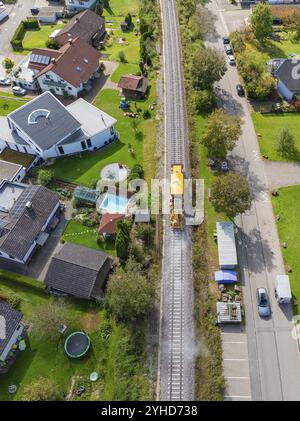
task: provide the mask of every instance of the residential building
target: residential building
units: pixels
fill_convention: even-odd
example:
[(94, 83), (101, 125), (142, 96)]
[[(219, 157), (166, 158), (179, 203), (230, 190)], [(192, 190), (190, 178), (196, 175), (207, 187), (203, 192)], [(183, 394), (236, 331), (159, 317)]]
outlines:
[(47, 288), (51, 291), (70, 295), (75, 297), (89, 300), (98, 298), (101, 294), (107, 276), (112, 267), (113, 261), (109, 255), (101, 251), (71, 243), (65, 243), (55, 255), (52, 259), (44, 281)]
[(0, 148), (6, 147), (23, 153), (35, 155), (43, 161), (60, 156), (69, 155), (89, 150), (94, 151), (114, 141), (117, 137), (115, 129), (116, 120), (112, 117), (82, 99), (79, 99), (66, 107), (53, 95), (49, 91), (28, 102), (5, 117), (0, 117)]
[(81, 11), (85, 9), (91, 8), (96, 4), (97, 0), (65, 0), (66, 5), (67, 9), (68, 10), (72, 12), (75, 11)]
[(9, 361), (13, 358), (18, 347), (18, 343), (22, 340), (24, 335), (26, 331), (24, 326), (22, 322), (23, 315), (21, 312), (14, 309), (9, 306), (4, 300), (0, 300), (0, 318), (1, 316), (0, 325), (1, 328), (0, 333), (0, 372), (5, 372), (6, 365), (9, 365)]
[(44, 245), (49, 235), (50, 228), (53, 221), (59, 213), (60, 209), (58, 194), (42, 186), (24, 184), (15, 182), (3, 181), (0, 185), (0, 257), (4, 259), (13, 261), (23, 264), (27, 263), (38, 245), (40, 246)]
[(124, 214), (114, 213), (113, 214), (109, 213), (104, 213), (102, 216), (99, 227), (98, 232), (106, 237), (113, 237), (116, 235), (117, 231), (117, 225), (119, 221), (124, 219), (125, 215)]
[(273, 73), (277, 80), (277, 88), (278, 92), (282, 97), (288, 101), (295, 99), (300, 93), (300, 61), (295, 59), (287, 59), (285, 60), (278, 60), (277, 67), (274, 63), (275, 69)]
[(66, 45), (70, 38), (76, 39), (74, 38), (79, 37), (86, 42), (94, 46), (98, 45), (97, 44), (105, 34), (105, 21), (103, 17), (97, 14), (89, 9), (87, 9), (79, 13), (72, 18), (69, 23), (64, 26), (53, 38), (58, 44), (60, 46)]
[(0, 184), (3, 180), (14, 181), (22, 181), (26, 174), (26, 168), (25, 168), (21, 165), (14, 163), (2, 160), (0, 160)]
[(118, 84), (118, 87), (122, 89), (122, 93), (126, 98), (135, 99), (143, 99), (145, 96), (147, 92), (149, 82), (148, 79), (143, 76), (129, 75), (123, 75), (120, 80)]
[(99, 64), (100, 55), (96, 50), (83, 40), (78, 37), (74, 39), (70, 38), (67, 43), (58, 50), (43, 48), (36, 48), (17, 65), (13, 70), (11, 76), (13, 84), (32, 90), (50, 91), (56, 95), (70, 96), (77, 97), (81, 92), (90, 90), (94, 79), (100, 77), (100, 62)]

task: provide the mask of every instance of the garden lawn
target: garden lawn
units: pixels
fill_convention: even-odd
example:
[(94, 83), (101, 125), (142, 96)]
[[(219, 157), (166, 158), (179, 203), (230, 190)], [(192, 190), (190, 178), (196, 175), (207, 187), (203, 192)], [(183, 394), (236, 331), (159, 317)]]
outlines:
[[(300, 144), (300, 117), (298, 113), (274, 114), (270, 114), (252, 113), (252, 118), (259, 141), (261, 154), (266, 155), (273, 161), (280, 161), (299, 160)], [(288, 128), (295, 137), (295, 142), (296, 152), (294, 156), (289, 159), (283, 157), (276, 152), (278, 133), (284, 128)]]
[[(95, 99), (94, 105), (106, 112), (117, 119), (117, 123), (116, 128), (120, 136), (120, 140), (113, 144), (96, 152), (90, 153), (89, 152), (82, 154), (82, 157), (71, 157), (59, 158), (55, 164), (51, 167), (54, 171), (55, 177), (67, 181), (85, 185), (89, 185), (93, 179), (99, 180), (102, 168), (111, 163), (121, 163), (127, 165), (130, 169), (137, 163), (143, 164), (143, 140), (135, 133), (132, 125), (133, 119), (124, 116), (123, 112), (119, 109), (120, 97), (117, 90), (105, 89)], [(150, 97), (147, 101), (137, 103), (143, 110), (147, 109), (152, 100), (156, 90), (152, 86)], [(137, 133), (140, 132), (144, 133), (145, 121), (141, 116), (137, 119), (138, 123)], [(130, 154), (128, 150), (129, 143), (132, 146), (134, 153)], [(155, 143), (155, 128), (153, 128), (153, 135), (150, 139)]]
[(98, 250), (102, 250), (111, 255), (116, 255), (115, 244), (113, 241), (106, 240), (102, 245), (98, 245), (97, 240), (97, 228), (99, 227), (91, 228), (87, 227), (81, 224), (79, 221), (71, 220), (68, 224), (66, 228), (62, 237), (64, 241), (78, 244)]
[(22, 100), (6, 98), (7, 97), (2, 96), (2, 92), (0, 95), (0, 116), (6, 116), (11, 112), (15, 110), (26, 103), (26, 101)]
[(110, 0), (109, 3), (109, 9), (104, 9), (104, 17), (105, 15), (108, 20), (108, 17), (113, 16), (124, 16), (124, 17), (129, 13), (133, 14), (134, 15), (138, 14), (139, 8), (139, 0)]
[(299, 281), (300, 267), (299, 253), (300, 245), (300, 215), (299, 211), (300, 205), (300, 186), (290, 186), (292, 187), (282, 188), (278, 190), (279, 194), (277, 197), (272, 197), (272, 201), (274, 213), (280, 215), (280, 219), (277, 223), (278, 232), (281, 244), (284, 240), (287, 244), (287, 249), (282, 248), (282, 252), (285, 265), (289, 265), (292, 269), (292, 271), (289, 275), (291, 283), (292, 294), (299, 304), (294, 306), (294, 314), (299, 314), (300, 294), (300, 285)]
[[(140, 37), (135, 35), (133, 26), (130, 30), (124, 32), (121, 30), (120, 25), (124, 20), (124, 18), (118, 17), (113, 17), (106, 23), (106, 27), (107, 31), (110, 35), (106, 40), (103, 47), (101, 51), (102, 54), (108, 55), (107, 59), (115, 61), (118, 61), (119, 59), (118, 55), (120, 51), (124, 51), (126, 62), (135, 64), (139, 64), (140, 52)], [(124, 43), (120, 44), (119, 39), (125, 39)]]
[(23, 41), (23, 48), (24, 50), (28, 50), (30, 51), (35, 48), (45, 48), (46, 46), (46, 42), (51, 34), (54, 30), (63, 28), (66, 25), (62, 24), (55, 24), (53, 25), (42, 25), (39, 29), (29, 30), (26, 31)]
[(118, 67), (115, 71), (111, 77), (112, 82), (117, 83), (118, 83), (122, 75), (127, 74), (135, 74), (141, 70), (137, 64), (125, 63), (120, 63)]
[[(21, 400), (24, 386), (30, 384), (41, 377), (50, 378), (62, 389), (65, 395), (70, 391), (73, 376), (80, 376), (80, 380), (76, 382), (76, 387), (82, 384), (86, 385), (86, 392), (78, 400), (152, 400), (151, 387), (146, 375), (146, 361), (143, 354), (138, 354), (135, 344), (131, 338), (127, 329), (122, 325), (116, 325), (113, 320), (109, 319), (104, 310), (88, 302), (70, 298), (66, 300), (69, 306), (68, 310), (70, 319), (66, 335), (77, 329), (82, 329), (89, 334), (91, 341), (91, 348), (87, 356), (79, 360), (74, 360), (67, 357), (63, 350), (63, 341), (53, 342), (49, 339), (41, 338), (33, 328), (29, 335), (29, 345), (25, 351), (19, 354), (17, 359), (7, 374), (0, 376), (0, 401), (15, 400)], [(0, 270), (0, 292), (5, 293), (15, 293), (22, 299), (20, 309), (24, 315), (24, 321), (28, 322), (38, 306), (46, 304), (50, 297), (43, 289), (34, 285), (41, 285), (39, 281), (30, 280), (29, 285), (24, 276), (16, 275), (18, 281), (11, 280), (15, 275), (9, 272), (9, 277), (5, 276), (7, 272)], [(91, 384), (88, 377), (93, 370), (100, 374), (100, 379), (95, 383)], [(8, 387), (14, 383), (17, 387), (17, 393), (13, 395), (8, 394)], [(124, 340), (131, 344), (131, 348), (124, 346)], [(100, 329), (105, 325), (105, 336)], [(137, 378), (138, 385), (132, 380)], [(110, 326), (108, 332), (106, 326)]]

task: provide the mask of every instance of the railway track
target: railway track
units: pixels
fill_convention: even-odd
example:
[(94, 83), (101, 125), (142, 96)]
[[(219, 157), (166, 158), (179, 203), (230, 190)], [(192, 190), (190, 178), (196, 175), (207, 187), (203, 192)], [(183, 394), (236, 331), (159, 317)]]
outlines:
[[(160, 376), (159, 399), (172, 401), (193, 400), (194, 383), (193, 360), (194, 339), (193, 330), (193, 288), (191, 270), (191, 259), (192, 251), (190, 230), (187, 226), (184, 230), (174, 230), (170, 228), (168, 214), (164, 221), (163, 291), (159, 371)], [(161, 7), (163, 27), (165, 89), (165, 140), (166, 144), (165, 163), (165, 177), (169, 178), (171, 164), (183, 164), (185, 176), (189, 177), (188, 144), (185, 101), (185, 95), (182, 66), (181, 48), (176, 7), (176, 0), (161, 0)]]

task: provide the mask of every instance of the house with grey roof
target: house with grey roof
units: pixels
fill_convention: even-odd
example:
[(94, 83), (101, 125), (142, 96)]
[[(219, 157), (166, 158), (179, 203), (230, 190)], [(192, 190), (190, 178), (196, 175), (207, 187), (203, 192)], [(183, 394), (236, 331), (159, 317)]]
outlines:
[(39, 96), (12, 112), (6, 117), (0, 117), (0, 148), (9, 148), (20, 152), (34, 155), (44, 160), (61, 156), (70, 155), (89, 150), (94, 151), (114, 141), (117, 137), (115, 129), (116, 120), (83, 99), (79, 99), (68, 106), (64, 106), (51, 92), (46, 92)]
[(97, 0), (65, 0), (66, 7), (68, 11), (72, 12), (81, 11), (85, 9), (91, 8), (96, 4)]
[(4, 372), (5, 368), (9, 363), (9, 360), (13, 358), (15, 353), (14, 346), (17, 346), (18, 342), (23, 339), (23, 335), (25, 331), (25, 328), (22, 322), (23, 314), (19, 311), (12, 308), (4, 301), (0, 299), (0, 372)]
[(44, 282), (47, 287), (50, 291), (66, 294), (78, 298), (91, 300), (96, 299), (101, 295), (104, 284), (113, 264), (112, 258), (104, 252), (79, 245), (71, 243), (64, 243), (53, 257), (49, 266)]
[(281, 60), (278, 60), (278, 66), (273, 59), (273, 65), (275, 65), (274, 74), (277, 80), (277, 91), (282, 97), (288, 101), (295, 99), (296, 97), (300, 95), (300, 61), (295, 59), (285, 59)]
[(22, 183), (3, 181), (0, 185), (0, 258), (24, 264), (28, 263), (37, 246), (43, 246), (49, 236), (50, 229), (60, 210), (60, 204), (58, 194), (42, 186), (34, 185), (27, 185)]

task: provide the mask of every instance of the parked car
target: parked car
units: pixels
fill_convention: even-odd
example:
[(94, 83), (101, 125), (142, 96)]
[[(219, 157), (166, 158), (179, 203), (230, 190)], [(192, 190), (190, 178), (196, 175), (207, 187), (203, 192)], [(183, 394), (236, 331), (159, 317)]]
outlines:
[(282, 108), (281, 103), (275, 103), (277, 104), (272, 104), (272, 111), (276, 113), (281, 113), (283, 112)]
[(7, 78), (0, 78), (0, 85), (5, 86), (10, 86), (11, 84), (11, 82), (10, 78), (6, 77)]
[(241, 84), (237, 84), (236, 87), (237, 93), (240, 97), (244, 97), (245, 96), (245, 92), (243, 86)]
[(223, 39), (223, 44), (225, 45), (230, 43), (229, 37), (228, 36), (224, 36)]
[(231, 54), (232, 56), (233, 52), (232, 47), (231, 48), (230, 44), (225, 45), (224, 47), (226, 54)]
[(268, 294), (266, 289), (264, 288), (257, 288), (256, 293), (257, 302), (258, 308), (258, 312), (261, 317), (269, 317), (271, 314), (270, 304)]
[(231, 65), (235, 65), (235, 59), (233, 55), (228, 55), (227, 58), (229, 64)]
[(18, 86), (14, 86), (12, 89), (13, 94), (17, 96), (22, 96), (26, 95), (27, 92), (26, 89), (22, 88)]

